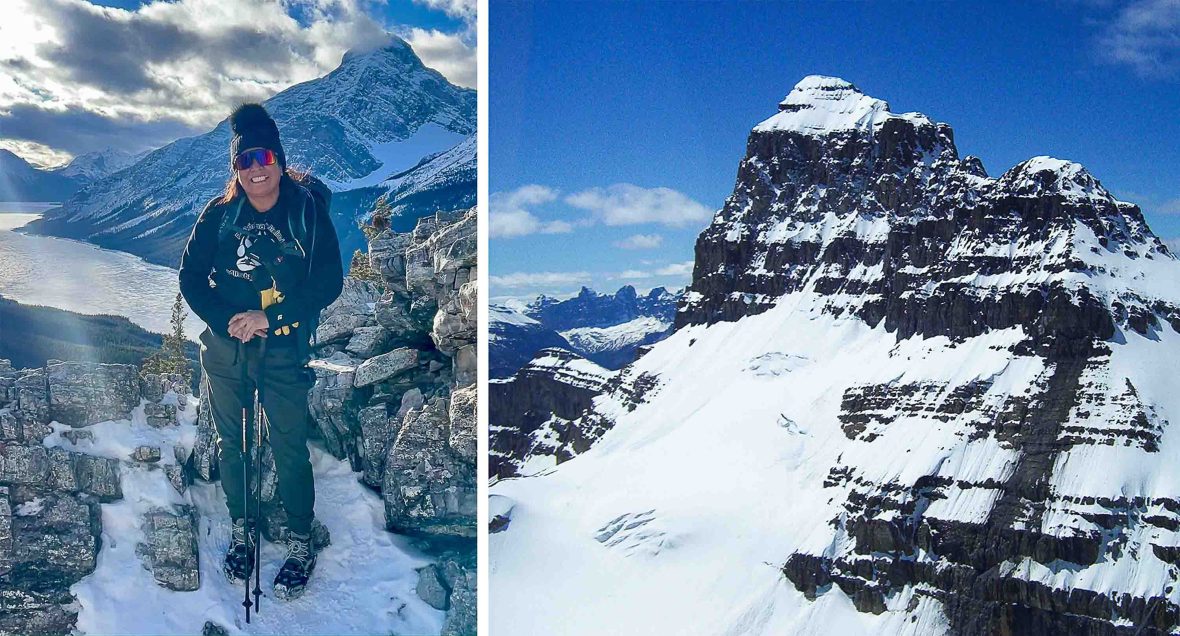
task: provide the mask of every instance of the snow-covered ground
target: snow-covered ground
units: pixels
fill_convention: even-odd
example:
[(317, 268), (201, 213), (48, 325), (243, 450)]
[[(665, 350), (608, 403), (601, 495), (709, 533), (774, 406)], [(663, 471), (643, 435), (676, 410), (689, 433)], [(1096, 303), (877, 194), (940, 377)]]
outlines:
[[(823, 487), (833, 466), (855, 466), (857, 478), (878, 484), (911, 483), (920, 475), (943, 473), (977, 483), (989, 478), (1002, 482), (1013, 469), (1014, 451), (997, 446), (994, 439), (967, 440), (961, 423), (902, 413), (871, 442), (848, 439), (838, 419), (845, 390), (853, 385), (939, 382), (952, 388), (978, 379), (992, 382), (984, 401), (1027, 392), (1047, 369), (1042, 358), (1014, 355), (1009, 348), (1025, 336), (1020, 329), (997, 331), (956, 344), (943, 337), (897, 341), (895, 335), (856, 319), (834, 318), (818, 310), (826, 299), (803, 292), (787, 295), (770, 311), (734, 322), (684, 327), (633, 364), (633, 374), (657, 374), (660, 383), (633, 412), (601, 396), (595, 406), (617, 422), (588, 452), (532, 477), (502, 480), (490, 487), (497, 509), (511, 514), (510, 527), (489, 537), (491, 624), (494, 635), (646, 633), (753, 635), (788, 634), (944, 634), (948, 629), (941, 606), (924, 595), (908, 610), (913, 588), (889, 597), (883, 614), (857, 612), (846, 595), (833, 586), (808, 602), (779, 570), (792, 552), (839, 556), (849, 538), (834, 537), (830, 521), (843, 514), (847, 489)], [(1165, 431), (1158, 454), (1120, 445), (1079, 445), (1060, 457), (1053, 477), (1055, 490), (1068, 495), (1174, 497), (1180, 492), (1180, 473), (1172, 460), (1180, 435), (1175, 429)], [(1108, 383), (1116, 394), (1130, 378), (1145, 403), (1153, 404), (1160, 419), (1180, 415), (1180, 398), (1172, 380), (1180, 374), (1180, 356), (1160, 356), (1159, 351), (1178, 351), (1180, 336), (1166, 329), (1147, 338), (1131, 332), (1113, 346)], [(1083, 568), (1056, 570), (1024, 562), (1030, 578), (1096, 590), (1159, 594), (1171, 574), (1145, 543), (1122, 557)], [(975, 519), (992, 508), (989, 489), (953, 489), (925, 514), (933, 517)]]
[[(121, 469), (122, 500), (102, 505), (103, 535), (96, 571), (70, 588), (81, 606), (77, 629), (82, 634), (194, 634), (208, 621), (216, 622), (236, 634), (438, 634), (445, 614), (429, 606), (416, 595), (417, 569), (431, 562), (403, 539), (384, 530), (384, 508), (380, 498), (360, 484), (349, 467), (314, 444), (311, 449), (316, 489), (316, 517), (331, 531), (331, 545), (320, 554), (316, 570), (304, 596), (288, 603), (276, 600), (269, 586), (282, 563), (285, 550), (264, 540), (262, 554), (263, 597), (260, 612), (244, 623), (243, 587), (231, 585), (220, 572), (221, 560), (228, 545), (229, 519), (220, 484), (194, 483), (183, 496), (172, 488), (159, 465), (175, 463), (171, 448), (177, 442), (191, 448), (196, 435), (195, 416), (198, 401), (190, 399), (177, 427), (157, 429), (147, 425), (140, 407), (129, 420), (106, 421), (85, 428), (93, 432), (93, 440), (82, 439), (75, 445), (60, 435), (70, 428), (56, 423), (44, 444), (124, 460)], [(143, 514), (155, 506), (195, 505), (199, 512), (200, 590), (180, 593), (159, 587), (134, 551), (143, 538)], [(126, 461), (135, 447), (148, 444), (162, 448), (162, 460), (155, 466)]]
[(374, 158), (381, 163), (380, 167), (364, 177), (345, 182), (325, 181), (334, 191), (341, 191), (376, 185), (397, 173), (413, 167), (424, 157), (449, 149), (464, 140), (465, 135), (453, 132), (433, 123), (429, 123), (422, 126), (409, 137), (404, 140), (373, 144), (369, 149)]
[(584, 354), (618, 350), (638, 344), (650, 335), (666, 331), (672, 324), (652, 316), (642, 316), (629, 321), (608, 327), (583, 327), (557, 332)]

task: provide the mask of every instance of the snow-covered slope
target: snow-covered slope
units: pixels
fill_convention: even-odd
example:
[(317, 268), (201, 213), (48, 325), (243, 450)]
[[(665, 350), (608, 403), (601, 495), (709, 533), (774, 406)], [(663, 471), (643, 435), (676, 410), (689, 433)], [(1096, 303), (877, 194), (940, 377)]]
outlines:
[[(396, 38), (389, 46), (362, 54), (348, 52), (338, 68), (321, 78), (295, 85), (263, 102), (279, 128), (290, 165), (307, 169), (334, 189), (333, 212), (339, 234), (350, 238), (343, 251), (350, 257), (357, 218), (365, 215), (378, 196), (392, 191), (403, 200), (420, 190), (397, 182), (383, 187), (382, 182), (418, 166), (424, 157), (453, 150), (462, 156), (471, 145), (476, 121), (476, 92), (451, 85), (441, 74), (424, 66), (406, 42)], [(89, 185), (58, 209), (48, 211), (33, 229), (39, 232), (83, 239), (110, 248), (129, 251), (156, 263), (175, 266), (201, 206), (223, 190), (230, 176), (228, 150), (231, 133), (227, 120), (207, 133), (178, 140), (152, 152), (132, 166)], [(413, 218), (442, 209), (468, 208), (474, 201), (452, 207), (456, 188), (474, 191), (474, 169), (465, 176), (460, 169), (457, 181), (436, 200), (429, 196), (418, 197)], [(439, 185), (421, 176), (425, 189)]]
[[(843, 80), (810, 76), (797, 85), (775, 115), (752, 130), (733, 195), (697, 240), (694, 277), (673, 334), (613, 376), (579, 413), (563, 413), (562, 439), (579, 443), (532, 447), (500, 462), (529, 468), (530, 477), (500, 480), (491, 488), (501, 519), (491, 540), (492, 631), (519, 634), (664, 633), (693, 634), (1164, 634), (1180, 623), (1180, 471), (1180, 434), (1168, 423), (1180, 415), (1174, 380), (1180, 367), (1180, 264), (1148, 228), (1137, 206), (1115, 200), (1084, 167), (1038, 156), (990, 179), (977, 159), (959, 158), (950, 127), (916, 114), (896, 115)], [(506, 414), (500, 438), (515, 430)]]
[(82, 183), (82, 179), (34, 167), (19, 156), (6, 149), (0, 149), (0, 201), (43, 202), (55, 202), (62, 201), (75, 193)]
[[(415, 593), (419, 569), (431, 561), (405, 540), (384, 530), (384, 502), (358, 482), (348, 463), (335, 459), (318, 447), (312, 449), (317, 515), (331, 533), (332, 544), (319, 555), (315, 574), (304, 597), (291, 602), (276, 601), (269, 587), (286, 554), (281, 545), (263, 542), (261, 574), (264, 592), (259, 612), (246, 625), (242, 603), (243, 587), (231, 585), (219, 571), (229, 538), (229, 518), (220, 484), (194, 483), (182, 496), (169, 483), (159, 466), (177, 463), (170, 453), (165, 453), (158, 465), (125, 463), (121, 476), (123, 500), (102, 505), (103, 540), (96, 570), (70, 588), (80, 607), (77, 628), (83, 634), (166, 634), (193, 633), (209, 620), (236, 634), (313, 633), (439, 633), (445, 614), (428, 606)], [(175, 506), (194, 506), (197, 512), (201, 588), (188, 593), (161, 588), (137, 555), (137, 545), (145, 542), (144, 516), (154, 508), (171, 509)], [(149, 427), (139, 409), (129, 419), (104, 422), (73, 430), (92, 437), (74, 442), (61, 435), (72, 428), (57, 423), (44, 445), (123, 461), (141, 444), (171, 449), (175, 443), (191, 448), (196, 436), (197, 399), (190, 397), (177, 427)]]
[(504, 305), (490, 305), (488, 316), (488, 344), (491, 363), (489, 370), (489, 378), (502, 378), (510, 376), (530, 361), (536, 353), (543, 349), (552, 348), (571, 349), (570, 343), (551, 329), (547, 328), (538, 321)]
[(96, 180), (111, 174), (131, 165), (148, 154), (149, 150), (135, 155), (124, 152), (112, 147), (108, 147), (103, 150), (78, 155), (67, 164), (52, 171), (62, 176), (74, 178), (86, 183)]
[(575, 350), (587, 356), (618, 351), (633, 351), (636, 346), (653, 342), (664, 336), (672, 325), (670, 321), (665, 321), (653, 316), (642, 316), (626, 322), (606, 327), (581, 327), (559, 332), (561, 336), (571, 343)]

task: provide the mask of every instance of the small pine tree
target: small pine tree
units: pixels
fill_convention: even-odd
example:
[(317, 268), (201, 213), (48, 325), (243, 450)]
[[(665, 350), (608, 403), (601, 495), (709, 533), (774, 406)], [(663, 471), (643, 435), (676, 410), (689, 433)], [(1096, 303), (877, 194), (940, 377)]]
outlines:
[(350, 265), (348, 276), (355, 279), (372, 282), (380, 286), (383, 284), (380, 274), (372, 268), (367, 255), (357, 248), (354, 253)]
[(390, 221), (392, 214), (392, 209), (384, 195), (376, 201), (368, 223), (361, 222), (361, 228), (367, 239), (372, 240), (383, 231), (390, 227)]
[(191, 369), (185, 354), (185, 348), (186, 338), (184, 330), (184, 323), (187, 313), (184, 309), (182, 296), (178, 292), (172, 310), (171, 322), (172, 332), (163, 336), (160, 349), (145, 358), (141, 370), (142, 375), (153, 374), (179, 374), (183, 376), (186, 384), (191, 384)]

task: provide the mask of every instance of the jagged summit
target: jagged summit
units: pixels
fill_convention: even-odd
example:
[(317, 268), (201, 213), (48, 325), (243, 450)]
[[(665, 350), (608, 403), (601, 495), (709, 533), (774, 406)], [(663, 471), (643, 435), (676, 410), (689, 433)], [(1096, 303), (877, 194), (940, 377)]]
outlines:
[(754, 127), (756, 132), (763, 131), (785, 130), (811, 133), (850, 130), (869, 130), (891, 118), (899, 118), (926, 124), (932, 123), (926, 116), (919, 113), (891, 114), (888, 102), (867, 95), (851, 83), (840, 78), (811, 74), (800, 81), (779, 105), (780, 112)]
[(1016, 165), (1001, 177), (999, 186), (1022, 196), (1037, 196), (1060, 195), (1070, 199), (1094, 199), (1111, 202), (1117, 201), (1085, 167), (1078, 163), (1046, 156), (1036, 156)]
[[(1156, 294), (1148, 276), (1115, 276), (1114, 268), (1170, 255), (1135, 205), (1117, 201), (1088, 170), (1076, 163), (1039, 155), (1021, 163), (997, 178), (989, 177), (977, 157), (959, 158), (951, 127), (917, 114), (894, 115), (885, 102), (865, 95), (851, 83), (837, 78), (810, 75), (798, 84), (775, 115), (752, 129), (732, 195), (697, 240), (693, 280), (686, 302), (677, 314), (677, 326), (734, 320), (766, 311), (788, 293), (809, 290), (826, 297), (827, 310), (836, 315), (850, 313), (906, 337), (916, 334), (969, 337), (988, 329), (1004, 329), (1031, 319), (1047, 308), (986, 313), (983, 305), (996, 295), (1017, 299), (1040, 297), (1055, 288), (1074, 294), (1079, 287), (1104, 298), (1089, 309), (1093, 320), (1103, 313), (1125, 321), (1125, 295), (1145, 299)], [(984, 311), (980, 317), (947, 318), (951, 312)], [(1129, 260), (1110, 262), (1109, 254)]]

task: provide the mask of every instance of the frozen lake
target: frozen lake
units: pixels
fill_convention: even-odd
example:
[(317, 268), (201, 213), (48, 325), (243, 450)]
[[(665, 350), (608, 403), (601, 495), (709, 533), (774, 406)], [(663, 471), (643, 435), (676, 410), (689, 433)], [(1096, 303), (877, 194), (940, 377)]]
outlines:
[[(56, 204), (0, 203), (0, 295), (26, 305), (44, 305), (90, 315), (103, 314), (122, 315), (149, 331), (163, 333), (170, 329), (171, 308), (178, 290), (177, 270), (147, 262), (131, 254), (99, 248), (88, 243), (55, 237), (33, 236), (13, 231), (37, 218)], [(193, 341), (205, 327), (204, 323), (189, 311), (185, 324), (186, 336)]]

